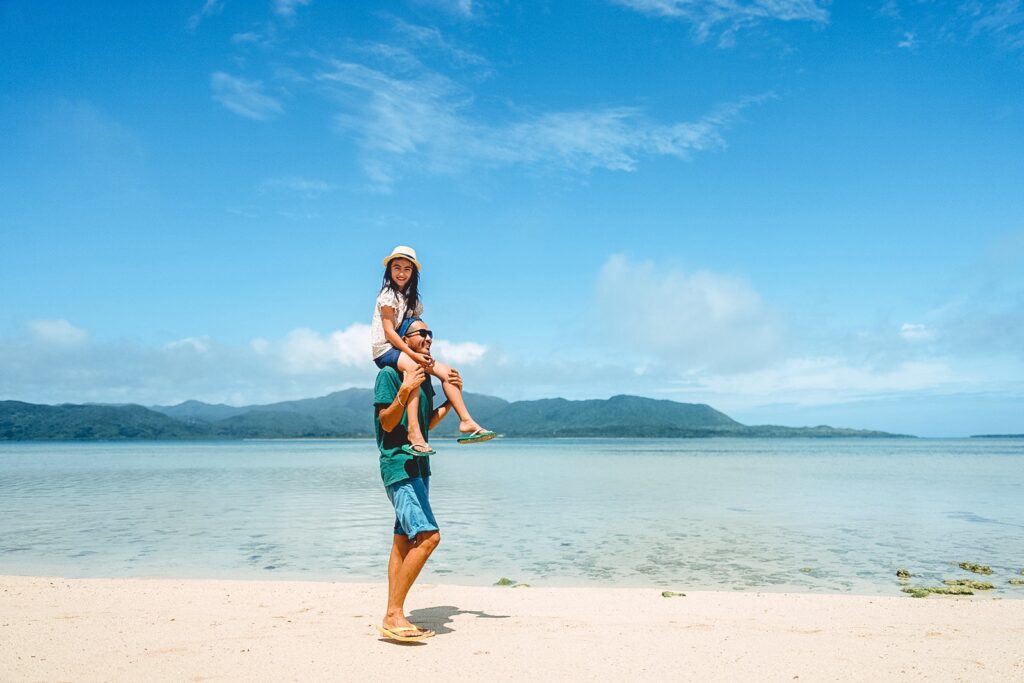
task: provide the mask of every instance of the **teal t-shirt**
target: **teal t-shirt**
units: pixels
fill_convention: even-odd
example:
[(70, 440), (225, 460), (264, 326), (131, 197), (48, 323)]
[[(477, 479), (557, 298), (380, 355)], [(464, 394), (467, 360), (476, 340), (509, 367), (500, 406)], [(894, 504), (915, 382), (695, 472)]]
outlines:
[[(412, 456), (402, 450), (402, 446), (409, 443), (407, 429), (407, 415), (403, 413), (400, 423), (389, 433), (382, 429), (377, 412), (377, 408), (385, 408), (395, 400), (401, 383), (401, 376), (393, 367), (384, 367), (377, 375), (374, 391), (374, 419), (376, 440), (380, 453), (380, 469), (384, 485), (387, 486), (407, 478), (430, 476), (429, 456)], [(424, 438), (428, 438), (429, 421), (433, 411), (434, 390), (429, 379), (420, 385), (419, 415), (421, 428)]]

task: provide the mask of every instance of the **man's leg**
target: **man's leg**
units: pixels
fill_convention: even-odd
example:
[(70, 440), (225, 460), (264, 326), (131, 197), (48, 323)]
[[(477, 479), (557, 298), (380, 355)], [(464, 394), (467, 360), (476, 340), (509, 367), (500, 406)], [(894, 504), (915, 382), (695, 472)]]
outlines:
[(395, 534), (388, 567), (388, 602), (387, 609), (382, 625), (387, 628), (415, 626), (405, 617), (404, 603), (408, 593), (430, 555), (439, 544), (440, 534), (437, 530), (418, 533), (414, 541), (410, 541), (405, 535)]

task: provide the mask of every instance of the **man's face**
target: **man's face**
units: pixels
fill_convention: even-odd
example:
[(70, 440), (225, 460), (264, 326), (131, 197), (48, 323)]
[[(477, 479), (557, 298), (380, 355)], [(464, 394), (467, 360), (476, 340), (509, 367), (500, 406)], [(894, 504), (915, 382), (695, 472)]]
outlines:
[[(426, 324), (421, 321), (416, 321), (410, 325), (410, 327), (406, 334), (405, 341), (414, 352), (421, 353), (429, 353), (432, 343), (432, 334)], [(421, 330), (427, 333), (431, 333), (426, 336), (420, 333)]]

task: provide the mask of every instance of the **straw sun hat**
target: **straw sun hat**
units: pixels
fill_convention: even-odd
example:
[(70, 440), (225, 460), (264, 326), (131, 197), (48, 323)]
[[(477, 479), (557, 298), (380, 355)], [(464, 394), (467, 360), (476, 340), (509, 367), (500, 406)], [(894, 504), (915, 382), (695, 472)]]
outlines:
[(386, 257), (383, 261), (384, 266), (387, 267), (392, 260), (396, 258), (403, 258), (412, 262), (416, 267), (418, 271), (422, 272), (422, 267), (420, 263), (417, 259), (415, 250), (408, 246), (399, 245), (395, 247), (390, 255)]

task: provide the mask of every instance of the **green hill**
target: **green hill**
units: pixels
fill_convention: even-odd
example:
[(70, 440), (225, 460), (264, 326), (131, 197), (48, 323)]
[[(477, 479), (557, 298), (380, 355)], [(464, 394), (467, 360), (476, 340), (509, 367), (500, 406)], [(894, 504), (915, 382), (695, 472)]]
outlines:
[[(373, 395), (371, 389), (350, 389), (315, 398), (240, 407), (189, 401), (173, 406), (156, 406), (151, 409), (135, 405), (38, 405), (15, 401), (0, 401), (0, 440), (320, 438), (373, 437), (372, 406)], [(774, 426), (745, 426), (709, 406), (621, 395), (605, 400), (567, 400), (562, 398), (509, 402), (499, 398), (466, 393), (466, 401), (478, 422), (508, 437), (646, 437), (683, 438), (723, 436), (744, 437), (886, 437), (899, 436), (882, 432), (821, 426), (801, 428)], [(446, 439), (457, 434), (458, 419), (452, 414), (431, 435)]]
[(137, 405), (80, 405), (68, 404), (52, 406), (31, 404), (17, 401), (0, 401), (0, 440), (97, 440), (120, 439), (185, 439), (204, 438), (204, 431), (159, 413)]

